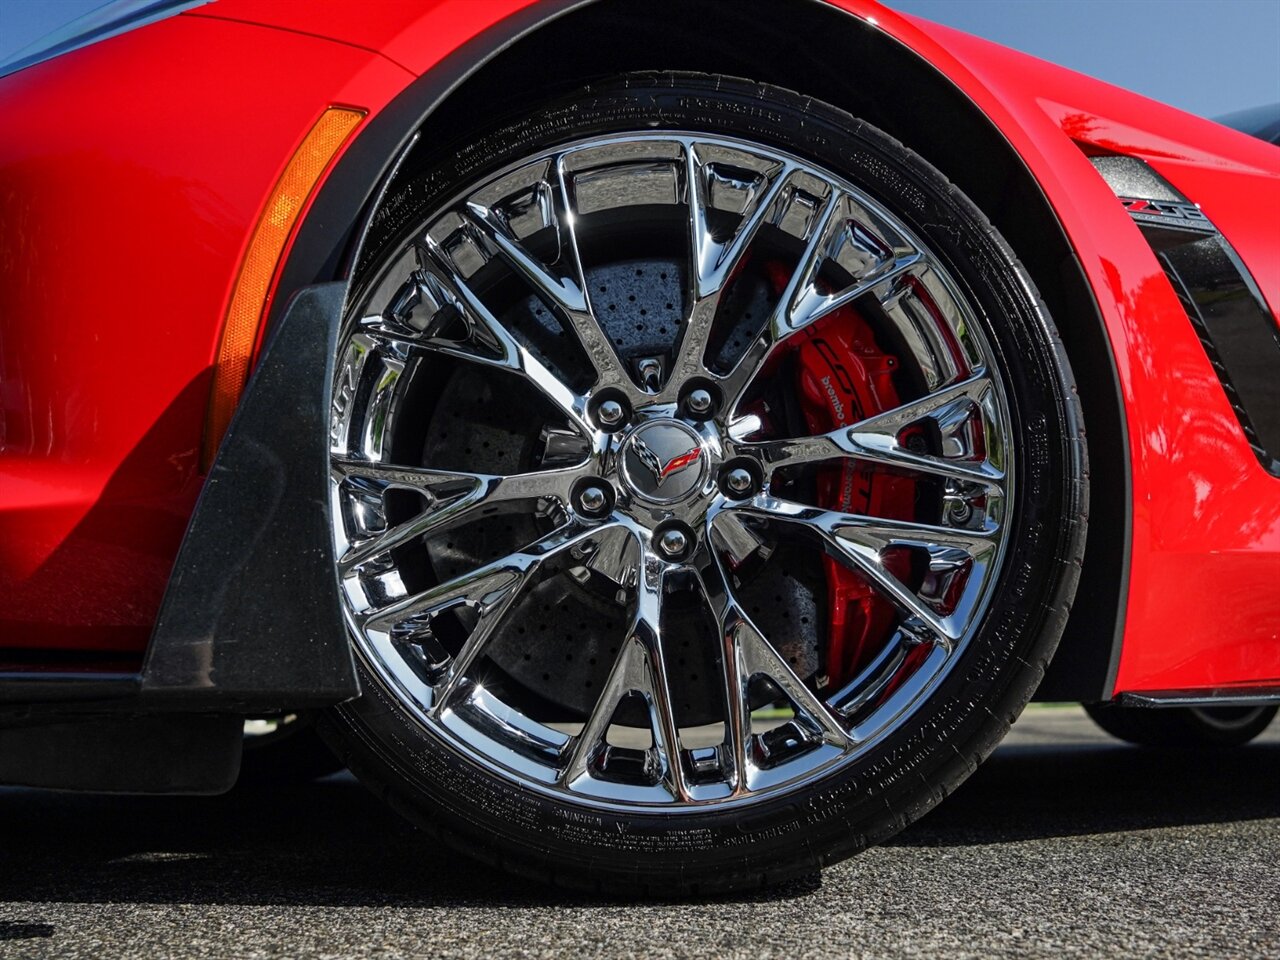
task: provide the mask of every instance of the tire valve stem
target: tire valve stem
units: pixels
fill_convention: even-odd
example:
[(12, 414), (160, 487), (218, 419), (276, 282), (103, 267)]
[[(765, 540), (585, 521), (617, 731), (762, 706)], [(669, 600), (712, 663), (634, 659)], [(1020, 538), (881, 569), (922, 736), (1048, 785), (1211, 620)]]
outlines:
[(964, 490), (959, 485), (949, 481), (946, 486), (943, 498), (946, 505), (946, 516), (955, 526), (966, 526), (974, 516), (974, 509)]
[(663, 366), (660, 357), (643, 357), (635, 361), (635, 367), (642, 387), (649, 392), (656, 392), (661, 384)]

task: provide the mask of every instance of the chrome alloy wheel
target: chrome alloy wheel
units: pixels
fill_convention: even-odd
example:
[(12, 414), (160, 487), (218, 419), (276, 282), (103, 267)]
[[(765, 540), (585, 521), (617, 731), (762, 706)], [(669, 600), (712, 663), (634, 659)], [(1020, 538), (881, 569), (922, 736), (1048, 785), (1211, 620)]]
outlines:
[[(901, 221), (846, 180), (778, 150), (738, 140), (653, 131), (578, 142), (487, 175), (421, 224), (356, 293), (338, 356), (332, 428), (331, 514), (349, 629), (366, 664), (429, 733), (502, 778), (579, 803), (667, 809), (752, 802), (794, 788), (855, 759), (912, 713), (951, 667), (981, 621), (1002, 565), (1012, 493), (1011, 414), (981, 320), (941, 261)], [(807, 435), (770, 400), (798, 337), (846, 309), (858, 309), (900, 357), (899, 389), (914, 398), (819, 435)], [(795, 649), (822, 644), (819, 616), (788, 618), (790, 594), (761, 603), (762, 569), (778, 583), (796, 549), (831, 557), (860, 576), (896, 611), (893, 623), (853, 676), (827, 677)], [(920, 482), (912, 516), (877, 516), (833, 510), (806, 494), (814, 471), (847, 462)], [(611, 644), (593, 646), (593, 672), (568, 695), (556, 670), (520, 674), (533, 642), (529, 598), (538, 592), (584, 604), (557, 635), (537, 638), (541, 663), (550, 649), (573, 660), (577, 628), (613, 633)], [(508, 449), (494, 450), (475, 422), (526, 423)], [(780, 282), (747, 290), (743, 276), (767, 258)], [(717, 675), (690, 679), (690, 631)], [(469, 526), (501, 527), (478, 548), (462, 548)], [(608, 293), (609, 281), (639, 274), (629, 300)], [(653, 319), (645, 290), (670, 309), (670, 326)], [(484, 383), (467, 402), (454, 398), (460, 384)], [(483, 461), (515, 465), (498, 473), (473, 469)]]

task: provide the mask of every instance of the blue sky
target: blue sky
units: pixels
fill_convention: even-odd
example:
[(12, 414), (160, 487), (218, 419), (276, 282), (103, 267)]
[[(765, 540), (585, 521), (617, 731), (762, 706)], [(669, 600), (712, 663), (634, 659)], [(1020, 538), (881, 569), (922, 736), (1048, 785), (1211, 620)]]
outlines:
[[(1212, 116), (1236, 109), (1280, 101), (1280, 0), (887, 0), (891, 7), (931, 19), (1061, 64), (1196, 113)], [(101, 0), (0, 0), (0, 59), (100, 4)]]
[(1244, 108), (1280, 102), (1280, 0), (887, 0), (887, 5), (1023, 51), (1192, 112), (1210, 117)]

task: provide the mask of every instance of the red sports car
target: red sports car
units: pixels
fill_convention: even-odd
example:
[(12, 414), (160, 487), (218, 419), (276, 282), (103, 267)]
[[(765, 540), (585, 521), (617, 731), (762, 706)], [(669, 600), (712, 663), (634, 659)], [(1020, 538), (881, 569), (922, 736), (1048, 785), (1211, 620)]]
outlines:
[(319, 738), (363, 781), (440, 840), (533, 878), (637, 894), (738, 889), (808, 873), (895, 833), (952, 792), (993, 749), (1030, 698), (1080, 701), (1115, 735), (1147, 745), (1230, 746), (1261, 731), (1280, 699), (1280, 151), (1274, 144), (865, 0), (424, 0), (353, 5), (333, 0), (126, 0), (2, 69), (0, 117), (0, 781), (80, 790), (210, 793), (233, 786), (244, 755), (262, 775), (323, 770)]

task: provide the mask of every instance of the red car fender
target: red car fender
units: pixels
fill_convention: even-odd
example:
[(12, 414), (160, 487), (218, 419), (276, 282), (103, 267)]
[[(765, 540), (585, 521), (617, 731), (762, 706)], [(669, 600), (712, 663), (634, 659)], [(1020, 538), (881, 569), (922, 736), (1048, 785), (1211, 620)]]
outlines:
[(67, 54), (0, 80), (0, 109), (7, 130), (0, 143), (0, 351), (3, 412), (0, 464), (0, 662), (5, 648), (93, 650), (141, 655), (198, 488), (199, 445), (209, 393), (209, 374), (231, 290), (248, 238), (283, 167), (319, 115), (331, 102), (378, 110), (413, 77), (378, 54), (294, 33), (208, 19), (177, 17)]
[[(1098, 81), (940, 26), (896, 15), (876, 4), (839, 0), (837, 5), (868, 19), (938, 67), (978, 105), (1017, 150), (1050, 201), (1095, 291), (1117, 364), (1128, 423), (1132, 508), (1129, 596), (1115, 693), (1280, 683), (1280, 481), (1266, 472), (1251, 451), (1207, 357), (1156, 258), (1075, 141), (1143, 159), (1196, 202), (1238, 250), (1274, 312), (1280, 296), (1280, 150), (1261, 141)], [(1090, 530), (1090, 536), (1122, 536), (1122, 531)]]
[[(379, 53), (415, 75), (422, 75), (483, 30), (540, 0), (381, 0), (375, 3), (312, 2), (298, 3), (293, 0), (218, 0), (217, 4), (195, 7), (183, 16), (227, 19), (319, 36)], [(562, 0), (541, 0), (550, 18), (558, 10), (569, 10), (575, 3)]]

